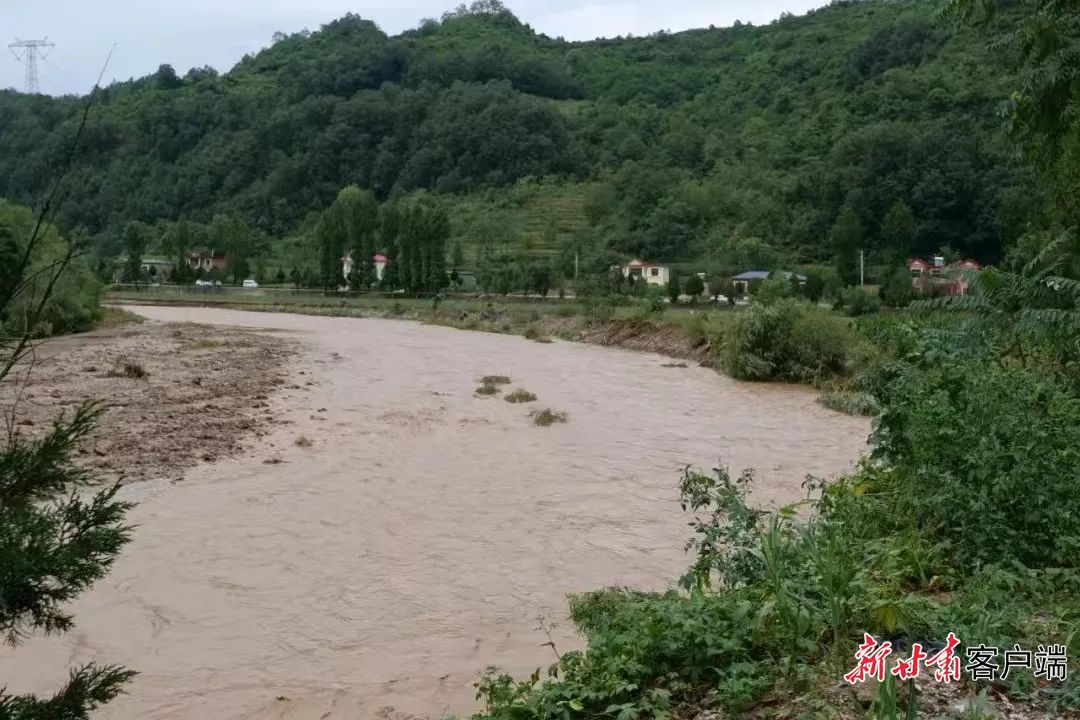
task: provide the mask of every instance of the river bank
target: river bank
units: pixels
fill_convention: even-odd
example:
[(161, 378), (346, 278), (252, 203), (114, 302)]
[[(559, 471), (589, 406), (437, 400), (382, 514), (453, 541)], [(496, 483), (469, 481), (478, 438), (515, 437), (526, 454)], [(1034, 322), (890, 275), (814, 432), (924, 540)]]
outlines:
[(106, 301), (139, 306), (207, 307), (277, 313), (290, 313), (321, 316), (397, 319), (489, 333), (519, 335), (541, 342), (554, 338), (660, 354), (676, 359), (691, 361), (707, 367), (715, 366), (710, 347), (697, 326), (704, 317), (730, 316), (734, 310), (682, 307), (644, 318), (637, 306), (615, 306), (602, 316), (591, 315), (586, 306), (573, 302), (515, 301), (511, 302), (482, 299), (452, 299), (439, 302), (406, 298), (362, 297), (341, 299), (303, 296), (284, 302), (277, 298), (204, 295), (195, 297), (185, 295), (155, 296), (151, 292), (107, 294)]
[[(92, 660), (125, 664), (141, 672), (128, 693), (102, 709), (101, 718), (393, 718), (468, 715), (476, 708), (473, 683), (487, 664), (526, 674), (553, 659), (537, 616), (550, 626), (560, 653), (582, 646), (566, 616), (565, 593), (608, 586), (665, 589), (685, 570), (686, 517), (679, 509), (676, 482), (685, 463), (757, 467), (760, 480), (755, 501), (772, 507), (801, 497), (804, 473), (833, 476), (849, 469), (863, 448), (869, 423), (823, 409), (806, 387), (739, 383), (702, 367), (673, 367), (669, 358), (566, 342), (532, 343), (523, 338), (376, 319), (316, 317), (209, 309), (142, 306), (129, 308), (149, 319), (120, 341), (134, 344), (190, 327), (245, 340), (258, 335), (296, 351), (284, 367), (296, 370), (268, 399), (280, 416), (239, 453), (189, 467), (180, 483), (172, 473), (124, 487), (138, 531), (110, 575), (72, 607), (79, 626), (66, 637), (35, 638), (14, 657), (0, 659), (0, 674), (14, 691), (55, 687), (70, 665)], [(224, 373), (238, 348), (182, 349), (189, 336), (167, 345), (160, 362), (193, 362)], [(537, 428), (528, 417), (534, 405), (567, 413), (567, 423)], [(477, 397), (478, 378), (497, 374), (512, 378), (501, 394)], [(518, 405), (501, 400), (515, 387), (537, 394), (537, 403)], [(168, 377), (173, 370), (154, 361), (151, 377)]]
[(168, 477), (176, 482), (189, 467), (238, 454), (251, 442), (265, 436), (273, 425), (284, 422), (281, 406), (308, 388), (301, 369), (290, 366), (300, 348), (296, 341), (264, 332), (193, 324), (130, 323), (130, 319), (114, 314), (102, 330), (50, 339), (38, 345), (26, 385), (17, 399), (11, 396), (12, 384), (0, 385), (0, 402), (9, 411), (18, 412), (13, 432), (32, 437), (79, 404), (92, 401), (101, 403), (106, 411), (98, 428), (79, 448), (78, 463), (106, 479), (128, 482)]

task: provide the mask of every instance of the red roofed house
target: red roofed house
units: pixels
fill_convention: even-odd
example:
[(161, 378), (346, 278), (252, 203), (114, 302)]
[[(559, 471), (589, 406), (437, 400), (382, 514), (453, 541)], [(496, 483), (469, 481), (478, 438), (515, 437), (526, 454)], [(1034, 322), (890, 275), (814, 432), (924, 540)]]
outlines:
[(634, 259), (629, 263), (621, 268), (624, 277), (633, 277), (637, 282), (643, 278), (648, 284), (653, 285), (665, 286), (669, 283), (670, 273), (668, 266), (642, 261), (638, 259)]
[(227, 257), (225, 253), (215, 251), (208, 249), (203, 249), (192, 251), (187, 253), (187, 263), (190, 268), (194, 270), (201, 270), (207, 272), (215, 269), (223, 271), (227, 269)]
[[(373, 254), (373, 260), (376, 277), (376, 281), (381, 282), (387, 263), (387, 259), (385, 255), (379, 254)], [(353, 267), (352, 253), (341, 258), (343, 269), (343, 276), (347, 282)]]
[(907, 267), (912, 277), (912, 286), (919, 292), (933, 292), (943, 295), (965, 295), (972, 281), (964, 271), (980, 271), (983, 266), (975, 260), (965, 259), (946, 265), (942, 256), (936, 256), (930, 262), (916, 257), (908, 261)]

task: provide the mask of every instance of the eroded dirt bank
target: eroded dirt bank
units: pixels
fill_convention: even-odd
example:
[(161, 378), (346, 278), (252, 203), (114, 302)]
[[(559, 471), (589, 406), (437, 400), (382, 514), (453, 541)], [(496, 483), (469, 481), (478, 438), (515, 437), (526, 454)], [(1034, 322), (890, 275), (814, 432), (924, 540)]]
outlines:
[[(178, 322), (258, 328), (266, 349), (301, 348), (282, 390), (268, 397), (281, 424), (266, 425), (243, 453), (190, 467), (180, 483), (170, 474), (124, 488), (136, 507), (137, 535), (110, 575), (75, 605), (77, 629), (64, 637), (35, 639), (20, 650), (0, 652), (0, 675), (13, 691), (48, 691), (61, 683), (68, 667), (90, 660), (123, 664), (141, 671), (127, 695), (106, 706), (98, 717), (155, 719), (382, 718), (466, 716), (475, 709), (472, 682), (489, 663), (521, 675), (551, 662), (537, 616), (557, 624), (555, 641), (562, 652), (579, 644), (565, 617), (565, 593), (613, 585), (662, 590), (683, 571), (687, 518), (678, 510), (676, 482), (685, 463), (711, 466), (720, 457), (734, 467), (758, 468), (758, 501), (771, 504), (799, 499), (804, 474), (832, 475), (849, 468), (863, 447), (869, 423), (823, 409), (809, 388), (741, 384), (702, 367), (677, 368), (665, 357), (574, 343), (537, 344), (521, 338), (376, 319), (319, 317), (191, 308), (139, 307), (153, 332), (167, 339)], [(474, 394), (479, 376), (501, 374), (540, 397), (531, 407)], [(537, 406), (568, 413), (568, 423), (538, 429), (527, 416)], [(151, 379), (188, 357), (178, 349), (164, 354)], [(215, 372), (236, 373), (225, 353)]]
[[(79, 463), (96, 469), (103, 477), (130, 482), (162, 477), (179, 478), (187, 468), (201, 462), (211, 462), (240, 452), (245, 442), (263, 437), (271, 426), (284, 418), (270, 403), (270, 398), (279, 388), (302, 389), (305, 379), (288, 366), (299, 347), (297, 342), (272, 333), (185, 323), (176, 324), (146, 323), (51, 340), (39, 346), (29, 380), (17, 397), (14, 431), (30, 438), (47, 429), (56, 418), (86, 401), (98, 401), (107, 409), (95, 434), (79, 447)], [(0, 385), (0, 407), (10, 414), (15, 388), (11, 382)]]

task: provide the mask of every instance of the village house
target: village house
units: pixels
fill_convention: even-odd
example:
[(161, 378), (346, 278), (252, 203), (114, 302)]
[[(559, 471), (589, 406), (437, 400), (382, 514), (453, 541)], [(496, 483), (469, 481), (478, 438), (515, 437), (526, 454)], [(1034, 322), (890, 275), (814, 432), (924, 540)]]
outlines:
[(983, 266), (975, 260), (964, 259), (946, 265), (943, 256), (936, 256), (930, 261), (919, 258), (910, 259), (906, 264), (912, 279), (912, 286), (918, 293), (929, 292), (948, 296), (965, 295), (971, 284), (970, 271), (980, 271)]
[[(732, 287), (736, 296), (743, 296), (751, 294), (763, 282), (770, 276), (771, 272), (767, 270), (751, 270), (742, 273), (731, 278)], [(804, 275), (787, 271), (781, 271), (781, 275), (789, 281), (794, 275), (800, 286), (806, 283), (807, 278)]]
[(188, 267), (194, 270), (208, 272), (215, 270), (225, 271), (227, 268), (227, 257), (225, 253), (215, 251), (211, 249), (201, 249), (188, 252), (186, 256)]
[(638, 259), (634, 259), (626, 265), (622, 266), (621, 270), (624, 278), (634, 278), (635, 282), (644, 279), (648, 285), (666, 286), (670, 279), (670, 268), (664, 265), (645, 262)]
[[(373, 261), (377, 282), (381, 282), (388, 262), (386, 256), (381, 254), (373, 254)], [(353, 268), (353, 260), (352, 258), (353, 252), (341, 257), (344, 280), (348, 281)]]
[[(175, 262), (167, 258), (159, 257), (144, 257), (141, 261), (142, 274), (153, 281), (160, 281), (169, 277), (175, 268)], [(115, 282), (120, 282), (126, 270), (128, 259), (127, 255), (118, 257), (113, 263), (113, 276)]]

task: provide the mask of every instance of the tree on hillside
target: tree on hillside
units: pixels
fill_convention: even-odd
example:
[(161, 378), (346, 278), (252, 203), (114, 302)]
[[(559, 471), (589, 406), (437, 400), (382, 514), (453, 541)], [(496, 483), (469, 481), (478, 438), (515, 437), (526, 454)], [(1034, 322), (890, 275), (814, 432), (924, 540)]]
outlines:
[(454, 243), (452, 250), (452, 255), (451, 264), (453, 270), (457, 271), (463, 268), (465, 263), (465, 257), (464, 250), (460, 241)]
[(477, 261), (494, 255), (504, 255), (510, 253), (518, 241), (518, 233), (510, 216), (506, 212), (497, 211), (482, 213), (471, 219), (466, 231), (468, 239), (475, 249)]
[(530, 259), (524, 261), (522, 275), (524, 282), (524, 290), (528, 293), (546, 297), (554, 284), (554, 270), (550, 262), (545, 259)]
[(411, 293), (435, 293), (448, 286), (449, 280), (446, 268), (446, 243), (450, 235), (449, 217), (442, 208), (426, 201), (418, 200), (401, 203), (388, 210), (387, 220), (383, 222), (387, 232), (385, 237), (390, 255), (388, 269), (396, 268), (392, 277), (388, 282)]
[(522, 267), (518, 258), (508, 253), (492, 254), (483, 259), (477, 267), (477, 284), (486, 291), (496, 293), (504, 296), (512, 292), (522, 284), (520, 274)]
[(704, 282), (697, 273), (692, 273), (687, 279), (685, 290), (686, 294), (690, 296), (692, 304), (696, 304), (700, 295), (704, 292), (705, 288)]
[(1076, 109), (1080, 101), (1080, 65), (1076, 62), (1075, 48), (1070, 40), (1080, 34), (1080, 12), (1074, 4), (1064, 0), (1024, 0), (1014, 3), (1001, 0), (952, 0), (953, 9), (963, 18), (980, 22), (993, 20), (997, 15), (998, 6), (1015, 10), (1007, 16), (1008, 29), (997, 42), (1018, 52), (1023, 64), (1019, 87), (1010, 100), (1008, 108), (1015, 132), (1030, 143), (1043, 159), (1049, 159), (1061, 151), (1069, 135), (1077, 126)]
[(194, 281), (195, 272), (188, 264), (187, 254), (191, 250), (195, 243), (191, 225), (186, 218), (182, 217), (166, 236), (168, 241), (163, 249), (166, 254), (174, 259), (176, 264), (172, 277), (173, 281), (179, 283), (188, 283)]
[(211, 227), (211, 236), (214, 246), (226, 254), (227, 270), (227, 275), (233, 283), (238, 285), (251, 276), (251, 261), (254, 249), (254, 241), (251, 229), (239, 217), (230, 215), (216, 215), (213, 220)]
[(794, 294), (794, 289), (791, 281), (783, 271), (773, 270), (759, 286), (753, 294), (754, 302), (765, 305), (771, 305), (785, 298), (791, 298)]
[(424, 277), (424, 289), (428, 292), (438, 292), (446, 288), (449, 281), (446, 266), (446, 244), (451, 231), (449, 218), (445, 210), (440, 207), (429, 206), (422, 209), (420, 216), (423, 237), (421, 241), (425, 250), (424, 263), (425, 272)]
[(889, 209), (883, 221), (881, 231), (881, 238), (885, 246), (890, 264), (897, 266), (904, 264), (914, 251), (917, 229), (916, 221), (909, 206), (898, 199)]
[[(172, 70), (114, 85), (94, 120), (59, 219), (63, 227), (85, 227), (97, 255), (112, 258), (124, 252), (120, 238), (125, 221), (229, 214), (274, 237), (310, 236), (309, 263), (271, 258), (310, 273), (319, 254), (310, 215), (326, 210), (336, 190), (358, 181), (382, 202), (432, 190), (460, 225), (468, 259), (519, 247), (512, 220), (539, 242), (546, 224), (553, 223), (561, 237), (588, 226), (624, 253), (674, 261), (706, 256), (727, 264), (718, 251), (733, 238), (765, 238), (791, 260), (820, 262), (835, 254), (821, 247), (846, 197), (862, 189), (854, 209), (865, 225), (867, 252), (882, 250), (878, 229), (897, 197), (909, 203), (925, 248), (948, 244), (985, 261), (1001, 255), (1002, 242), (1033, 221), (1060, 217), (1040, 200), (1050, 182), (1011, 158), (989, 107), (998, 102), (1009, 53), (988, 54), (973, 33), (945, 33), (927, 5), (890, 4), (871, 14), (858, 4), (842, 3), (813, 16), (723, 33), (686, 33), (566, 46), (498, 13), (464, 16), (392, 37), (355, 15), (328, 24), (316, 32), (290, 34), (225, 74), (195, 68), (178, 82)], [(70, 133), (74, 99), (0, 92), (0, 176), (5, 196), (30, 198), (43, 189), (48, 168)], [(777, 259), (751, 260), (736, 253), (732, 271), (773, 268)], [(1008, 23), (1037, 7), (1024, 0), (1009, 7)], [(802, 67), (777, 86), (768, 68)], [(847, 116), (851, 107), (860, 108), (857, 124)]]
[(883, 303), (888, 306), (897, 308), (906, 307), (915, 297), (915, 293), (910, 272), (906, 267), (897, 267), (890, 275), (888, 279), (881, 289), (880, 296)]
[(682, 289), (681, 280), (676, 270), (671, 270), (670, 276), (667, 288), (669, 298), (673, 304), (678, 302), (679, 297), (682, 293)]
[(142, 258), (148, 243), (148, 229), (142, 222), (132, 221), (125, 226), (122, 235), (122, 239), (126, 254), (126, 262), (124, 267), (122, 280), (126, 282), (137, 283), (143, 280)]
[(821, 276), (815, 273), (807, 273), (805, 282), (802, 286), (802, 295), (808, 300), (813, 303), (819, 302), (824, 294), (825, 284)]
[(389, 203), (381, 208), (381, 215), (379, 243), (385, 252), (387, 258), (387, 262), (381, 283), (383, 288), (392, 290), (401, 287), (401, 260), (397, 238), (400, 231), (402, 213), (397, 204)]
[(845, 284), (850, 285), (856, 284), (859, 278), (858, 261), (858, 255), (864, 240), (864, 232), (862, 224), (856, 212), (846, 204), (838, 216), (833, 226), (831, 236), (836, 255), (836, 266)]
[(341, 259), (346, 249), (347, 235), (343, 206), (335, 202), (321, 216), (313, 234), (318, 257), (318, 271), (319, 283), (325, 292), (335, 291), (342, 283), (342, 268)]
[(335, 201), (343, 220), (345, 233), (344, 251), (352, 257), (351, 273), (348, 279), (351, 290), (365, 290), (371, 287), (377, 280), (373, 257), (375, 253), (378, 234), (379, 208), (378, 203), (373, 193), (354, 186), (348, 186), (339, 193)]

